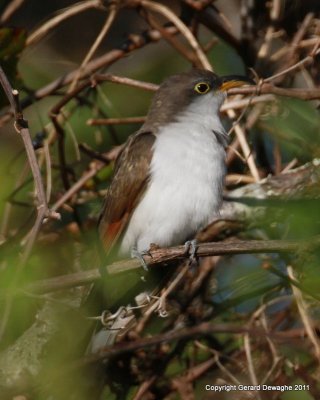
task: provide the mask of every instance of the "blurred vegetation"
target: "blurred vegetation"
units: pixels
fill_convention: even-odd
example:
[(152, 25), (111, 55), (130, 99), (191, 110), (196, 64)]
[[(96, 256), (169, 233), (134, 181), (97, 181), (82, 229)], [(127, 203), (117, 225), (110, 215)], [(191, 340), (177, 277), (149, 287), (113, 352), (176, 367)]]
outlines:
[[(81, 75), (80, 66), (110, 13), (109, 1), (93, 6), (86, 0), (87, 9), (61, 21), (32, 43), (28, 42), (34, 33), (57, 15), (63, 15), (77, 4), (73, 1), (40, 2), (34, 1), (5, 1), (0, 3), (0, 64), (13, 87), (19, 90), (24, 115), (28, 122), (51, 208), (69, 189), (63, 178), (73, 186), (93, 168), (97, 171), (58, 208), (61, 220), (48, 219), (42, 226), (27, 262), (22, 266), (21, 260), (36, 214), (34, 183), (21, 139), (15, 130), (7, 99), (2, 91), (0, 95), (0, 216), (0, 400), (103, 399), (243, 399), (316, 400), (320, 398), (319, 281), (319, 249), (311, 245), (320, 233), (319, 200), (319, 180), (320, 135), (319, 100), (305, 101), (292, 97), (273, 97), (267, 101), (247, 106), (239, 123), (245, 133), (260, 178), (269, 177), (265, 186), (257, 184), (233, 131), (231, 145), (237, 152), (228, 151), (228, 174), (226, 195), (238, 190), (249, 209), (263, 208), (263, 217), (241, 219), (241, 230), (214, 233), (208, 241), (229, 240), (300, 239), (307, 243), (300, 252), (288, 255), (268, 254), (209, 257), (200, 261), (199, 266), (190, 270), (168, 299), (169, 316), (162, 319), (155, 313), (141, 332), (130, 331), (119, 340), (125, 346), (132, 342), (198, 326), (208, 321), (215, 326), (231, 326), (234, 330), (217, 333), (208, 333), (159, 342), (153, 346), (125, 352), (97, 362), (88, 359), (87, 347), (92, 333), (92, 321), (87, 317), (99, 316), (109, 305), (84, 307), (89, 285), (52, 292), (38, 293), (29, 286), (44, 279), (99, 268), (96, 227), (101, 205), (112, 175), (113, 162), (102, 162), (101, 158), (125, 141), (140, 126), (136, 124), (106, 125), (89, 125), (88, 120), (100, 118), (121, 118), (145, 115), (153, 92), (108, 81), (96, 84), (95, 75), (101, 72), (157, 84), (171, 74), (187, 70), (192, 66), (189, 60), (162, 37), (159, 41), (150, 39), (150, 28), (146, 9), (129, 1), (115, 2), (122, 5), (109, 31), (92, 57), (92, 62), (116, 49), (130, 48), (111, 62)], [(320, 48), (320, 6), (318, 1), (233, 1), (155, 1), (174, 11), (192, 30), (217, 74), (249, 74), (251, 68), (257, 76), (265, 78), (291, 67)], [(293, 69), (272, 82), (280, 87), (310, 89), (320, 87), (319, 54), (313, 53), (313, 62)], [(66, 167), (61, 164), (60, 137), (52, 121), (52, 108), (70, 93), (71, 79), (68, 84), (60, 83), (65, 75), (73, 72), (79, 78), (78, 87), (89, 78), (92, 82), (74, 95), (59, 111), (59, 123), (63, 133)], [(304, 390), (283, 392), (279, 391), (209, 392), (204, 385), (252, 385), (256, 383), (263, 385), (302, 385)], [(130, 274), (117, 278), (108, 278), (112, 291), (131, 291)], [(60, 80), (56, 88), (39, 97), (39, 91), (56, 80)], [(131, 34), (147, 42), (136, 50)], [(176, 39), (192, 54), (191, 46), (179, 34)], [(232, 122), (224, 112), (223, 119), (226, 126), (231, 128)], [(168, 22), (164, 16), (153, 14), (163, 25)], [(293, 267), (294, 277), (288, 277), (288, 265)], [(307, 171), (302, 180), (298, 179), (304, 167)], [(235, 331), (247, 327), (250, 334)], [(236, 119), (244, 109), (238, 109)], [(137, 312), (138, 322), (143, 317)]]

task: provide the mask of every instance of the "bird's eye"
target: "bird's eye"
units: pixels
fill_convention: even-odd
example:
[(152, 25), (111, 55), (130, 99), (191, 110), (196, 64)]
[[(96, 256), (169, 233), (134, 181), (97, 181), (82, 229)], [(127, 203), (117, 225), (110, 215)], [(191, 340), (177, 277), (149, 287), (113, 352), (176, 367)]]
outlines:
[(196, 84), (194, 88), (195, 91), (200, 94), (204, 94), (209, 93), (207, 92), (211, 89), (209, 84), (205, 82), (200, 82)]

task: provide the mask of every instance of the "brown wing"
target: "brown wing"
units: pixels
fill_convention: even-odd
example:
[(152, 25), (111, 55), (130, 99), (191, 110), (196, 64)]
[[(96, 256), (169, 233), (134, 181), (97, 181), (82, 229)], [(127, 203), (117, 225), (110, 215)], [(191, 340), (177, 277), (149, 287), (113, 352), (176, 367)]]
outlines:
[(152, 149), (155, 139), (155, 135), (150, 132), (138, 132), (129, 139), (127, 144), (118, 158), (115, 167), (114, 177), (108, 189), (101, 215), (99, 221), (99, 231), (101, 240), (107, 253), (109, 253), (112, 248), (125, 229), (133, 211), (142, 194), (143, 194), (147, 184), (149, 175), (149, 170), (152, 154)]

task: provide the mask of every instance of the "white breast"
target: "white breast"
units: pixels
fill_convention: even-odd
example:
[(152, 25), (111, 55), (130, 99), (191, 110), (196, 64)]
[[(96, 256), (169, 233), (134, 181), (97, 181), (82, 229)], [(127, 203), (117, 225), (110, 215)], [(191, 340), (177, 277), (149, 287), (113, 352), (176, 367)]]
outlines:
[(178, 121), (170, 124), (160, 130), (153, 148), (154, 152), (151, 165), (150, 183), (144, 195), (132, 216), (122, 242), (120, 251), (124, 254), (129, 253), (133, 246), (137, 247), (138, 251), (148, 250), (151, 242), (161, 246), (170, 246), (184, 243), (187, 239), (192, 239), (197, 231), (210, 222), (219, 209), (222, 197), (222, 188), (225, 172), (225, 150), (212, 131), (224, 132), (223, 128), (218, 117), (211, 116), (201, 119), (200, 113), (188, 112), (180, 116)]

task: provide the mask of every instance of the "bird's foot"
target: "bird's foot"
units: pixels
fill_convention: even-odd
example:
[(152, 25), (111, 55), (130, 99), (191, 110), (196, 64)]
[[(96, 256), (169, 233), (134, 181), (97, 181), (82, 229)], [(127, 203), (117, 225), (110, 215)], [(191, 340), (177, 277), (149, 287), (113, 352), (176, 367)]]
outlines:
[(147, 250), (145, 250), (140, 252), (136, 249), (138, 248), (133, 247), (131, 251), (131, 257), (139, 260), (144, 270), (148, 272), (148, 266), (143, 256), (145, 255), (149, 255), (150, 257), (150, 252)]
[(196, 239), (195, 239), (187, 241), (184, 245), (185, 253), (185, 254), (189, 254), (190, 263), (197, 262), (197, 255), (198, 243)]

